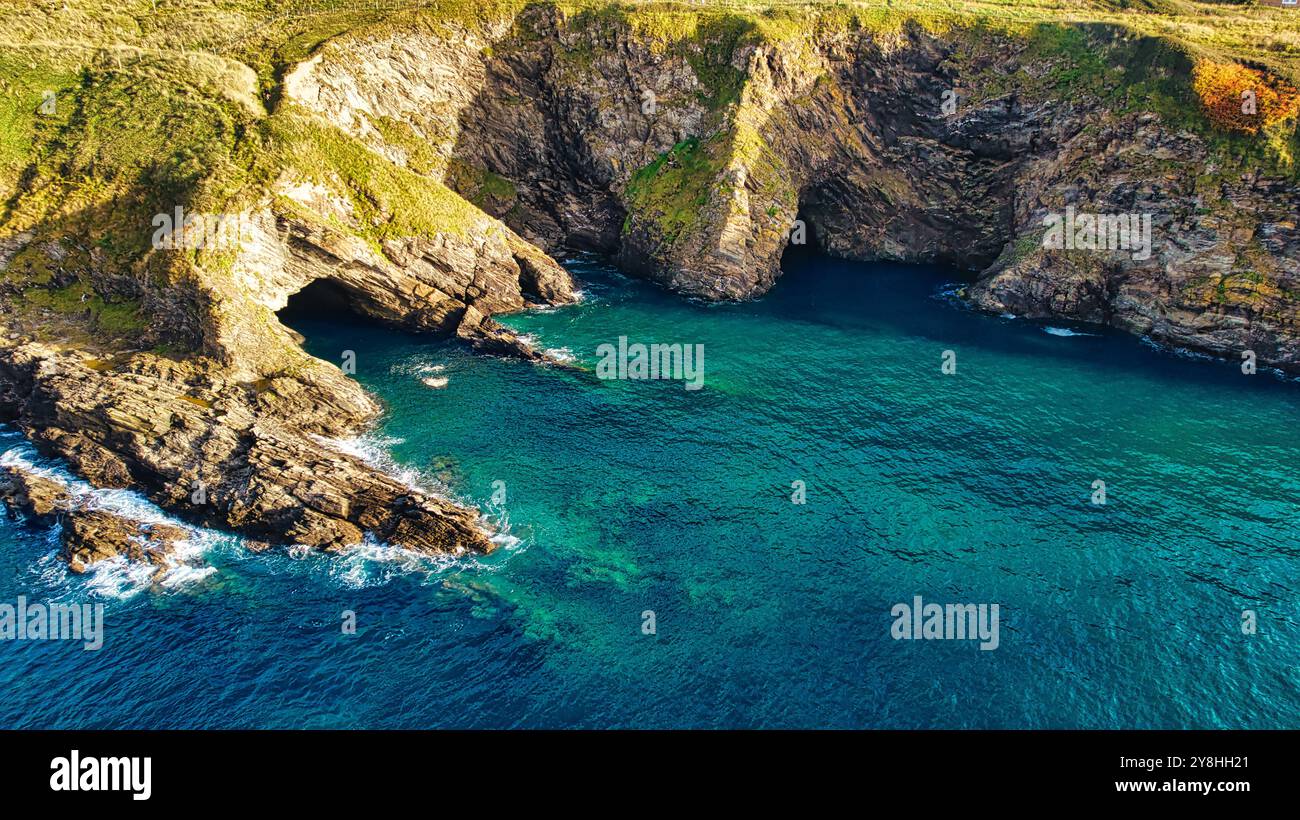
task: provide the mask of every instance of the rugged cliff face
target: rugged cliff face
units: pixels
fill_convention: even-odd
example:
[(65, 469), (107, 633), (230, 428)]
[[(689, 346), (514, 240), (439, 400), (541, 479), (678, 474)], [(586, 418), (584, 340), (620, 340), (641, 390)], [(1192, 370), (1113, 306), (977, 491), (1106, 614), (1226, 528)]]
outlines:
[[(357, 434), (380, 411), (376, 403), (334, 366), (308, 357), (274, 316), (291, 295), (320, 278), (336, 283), (356, 312), (396, 326), (460, 337), (483, 351), (538, 361), (544, 357), (490, 319), (493, 314), (519, 310), (529, 303), (559, 304), (573, 300), (573, 283), (561, 266), (493, 219), (465, 203), (444, 233), (366, 240), (348, 199), (286, 168), (270, 187), (272, 195), (241, 215), (242, 241), (216, 265), (195, 264), (181, 282), (168, 282), (170, 302), (187, 301), (186, 325), (196, 326), (197, 355), (177, 358), (154, 351), (103, 348), (91, 339), (72, 346), (54, 346), (34, 339), (46, 314), (28, 312), (11, 317), (9, 343), (0, 354), (0, 410), (38, 442), (67, 458), (77, 472), (99, 486), (141, 488), (161, 505), (202, 523), (232, 528), (257, 538), (331, 548), (359, 542), (365, 532), (426, 551), (489, 550), (493, 546), (475, 512), (404, 485), (327, 441)], [(26, 259), (59, 263), (63, 240), (54, 239)]]
[[(329, 443), (365, 429), (379, 407), (333, 364), (308, 357), (274, 315), (292, 295), (318, 279), (333, 282), (357, 313), (398, 326), (462, 339), (485, 352), (544, 362), (491, 316), (575, 299), (574, 281), (547, 253), (568, 245), (604, 251), (630, 271), (696, 298), (744, 300), (772, 288), (788, 244), (807, 240), (834, 257), (943, 263), (969, 271), (968, 300), (985, 310), (1108, 325), (1171, 344), (1300, 372), (1300, 189), (1287, 155), (1296, 145), (1294, 117), (1250, 135), (1225, 133), (1206, 118), (1190, 85), (1194, 53), (1117, 25), (1021, 24), (872, 17), (831, 8), (786, 13), (510, 4), (470, 15), (405, 13), (338, 27), (315, 48), (266, 72), (258, 59), (185, 53), (97, 61), (67, 85), (73, 112), (31, 130), (39, 155), (18, 176), (0, 237), (5, 313), (0, 359), (0, 412), (96, 484), (138, 487), (181, 516), (266, 539), (338, 549), (368, 533), (430, 552), (492, 548), (477, 512), (398, 482)], [(199, 247), (146, 244), (154, 216), (177, 208), (239, 215), (239, 242)], [(131, 133), (119, 146), (94, 140), (97, 116)], [(61, 194), (77, 173), (94, 182)], [(170, 108), (140, 108), (152, 94)]]
[[(237, 171), (241, 187), (217, 209), (205, 187), (222, 185), (220, 166), (175, 201), (182, 215), (163, 224), (121, 192), (99, 218), (106, 239), (90, 246), (79, 234), (84, 212), (57, 211), (6, 237), (4, 343), (0, 351), (0, 413), (98, 487), (134, 487), (187, 520), (232, 529), (255, 539), (333, 549), (360, 542), (366, 534), (420, 551), (453, 552), (492, 550), (491, 527), (472, 509), (396, 480), (333, 442), (363, 432), (381, 409), (337, 364), (313, 359), (275, 316), (293, 294), (321, 279), (335, 284), (355, 312), (390, 325), (462, 339), (483, 352), (543, 363), (545, 357), (491, 319), (493, 315), (574, 300), (573, 280), (548, 255), (440, 183), (401, 168), (297, 108), (291, 95), (274, 117), (246, 98), (222, 111), (234, 129), (253, 134), (252, 159)], [(125, 541), (104, 536), (98, 549), (69, 550), (92, 559), (114, 555)], [(107, 248), (122, 234), (137, 250), (118, 260)], [(147, 91), (135, 77), (118, 76), (132, 97)], [(227, 221), (222, 234), (203, 221), (215, 210)], [(174, 207), (166, 203), (155, 212), (171, 218)], [(39, 178), (26, 198), (41, 195)], [(21, 197), (13, 221), (24, 216)]]
[[(797, 217), (822, 251), (845, 258), (937, 262), (970, 270), (976, 280), (967, 296), (987, 310), (1111, 325), (1165, 343), (1235, 357), (1251, 349), (1263, 363), (1300, 370), (1296, 337), (1300, 188), (1287, 165), (1241, 161), (1197, 120), (1189, 90), (1191, 60), (1160, 42), (1107, 28), (1036, 31), (1024, 36), (975, 28), (931, 32), (915, 24), (889, 34), (810, 25), (791, 32), (725, 19), (675, 45), (637, 37), (636, 25), (620, 20), (572, 18), (541, 10), (519, 19), (516, 32), (495, 44), (453, 155), (506, 179), (512, 195), (486, 204), (525, 235), (613, 251), (625, 267), (688, 294), (712, 298), (752, 298), (772, 287)], [(1132, 248), (1042, 247), (1047, 224), (1068, 211), (1149, 218), (1149, 247), (1133, 236)]]
[[(836, 26), (816, 17), (799, 26), (721, 14), (664, 37), (631, 15), (566, 13), (538, 5), (477, 38), (390, 29), (378, 37), (362, 33), (331, 43), (289, 78), (289, 95), (409, 168), (416, 154), (402, 143), (414, 139), (425, 151), (424, 168), (541, 246), (580, 245), (611, 253), (625, 268), (692, 296), (728, 299), (757, 297), (773, 286), (788, 242), (807, 236), (835, 257), (941, 263), (972, 272), (971, 302), (992, 311), (1110, 325), (1160, 342), (1235, 357), (1252, 350), (1261, 364), (1300, 370), (1296, 338), (1300, 188), (1286, 163), (1243, 161), (1202, 121), (1190, 90), (1191, 58), (1167, 44), (1110, 27), (1042, 29), (1017, 34), (976, 26), (933, 31), (912, 23), (889, 33)], [(1048, 224), (1070, 212), (1140, 219), (1124, 248), (1088, 247), (1087, 239), (1044, 248)]]

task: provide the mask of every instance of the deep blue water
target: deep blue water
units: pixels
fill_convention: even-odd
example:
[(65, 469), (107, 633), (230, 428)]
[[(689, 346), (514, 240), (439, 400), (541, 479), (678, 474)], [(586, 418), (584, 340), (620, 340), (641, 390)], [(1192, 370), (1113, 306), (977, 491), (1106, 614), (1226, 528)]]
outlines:
[[(770, 296), (748, 304), (708, 305), (681, 300), (588, 259), (572, 263), (588, 298), (579, 306), (509, 317), (508, 324), (594, 368), (598, 345), (618, 340), (705, 345), (704, 389), (690, 392), (676, 381), (599, 381), (593, 374), (476, 356), (457, 346), (317, 313), (291, 317), (316, 356), (338, 362), (344, 349), (357, 352), (357, 378), (385, 401), (389, 413), (372, 438), (351, 444), (417, 480), (484, 507), (512, 541), (487, 558), (432, 562), (377, 543), (334, 557), (286, 549), (254, 556), (232, 538), (207, 532), (195, 541), (198, 565), (155, 587), (119, 566), (70, 577), (51, 556), (54, 534), (17, 522), (0, 522), (0, 598), (106, 602), (105, 648), (87, 653), (73, 642), (0, 642), (2, 727), (1300, 727), (1300, 537), (1297, 533), (1300, 385), (1225, 363), (1178, 356), (1120, 335), (1065, 335), (1028, 322), (976, 314), (943, 295), (953, 275), (926, 269), (794, 259)], [(917, 595), (936, 603), (998, 603), (1000, 647), (982, 652), (973, 641), (894, 641), (891, 608)], [(35, 458), (11, 432), (0, 443), (8, 458)], [(341, 632), (342, 610), (356, 611), (357, 634)], [(941, 373), (942, 351), (956, 352), (957, 373)], [(791, 503), (792, 481), (806, 482), (806, 504)], [(1242, 634), (1243, 610), (1256, 612), (1258, 632)], [(1096, 479), (1106, 482), (1107, 504), (1090, 503)], [(656, 634), (642, 634), (644, 611), (654, 611)], [(128, 493), (104, 501), (138, 506)], [(445, 376), (442, 390), (421, 382)]]

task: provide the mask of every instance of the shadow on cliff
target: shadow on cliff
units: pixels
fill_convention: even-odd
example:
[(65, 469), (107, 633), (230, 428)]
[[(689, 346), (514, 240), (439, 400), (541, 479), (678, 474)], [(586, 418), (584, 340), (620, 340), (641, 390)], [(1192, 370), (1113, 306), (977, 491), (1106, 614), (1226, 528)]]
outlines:
[[(562, 90), (552, 87), (548, 74), (557, 58), (553, 48), (542, 45), (546, 32), (558, 43), (559, 13), (553, 4), (541, 2), (528, 4), (517, 14), (512, 30), (498, 41), (484, 63), (484, 79), (458, 118), (457, 135), (445, 181), (455, 192), (550, 254), (563, 247), (611, 255), (619, 249), (621, 230), (626, 214), (622, 203), (610, 189), (612, 178), (589, 149), (583, 135), (584, 111), (573, 110), (580, 104)], [(623, 11), (614, 7), (604, 12), (582, 11), (573, 18), (578, 26), (584, 22), (624, 20)]]

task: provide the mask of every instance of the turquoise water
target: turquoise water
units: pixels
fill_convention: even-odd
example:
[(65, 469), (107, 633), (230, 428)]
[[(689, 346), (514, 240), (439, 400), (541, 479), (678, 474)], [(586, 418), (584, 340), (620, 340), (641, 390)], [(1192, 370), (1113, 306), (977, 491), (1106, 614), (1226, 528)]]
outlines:
[[(71, 643), (0, 642), (3, 727), (654, 727), (1300, 727), (1300, 538), (1297, 534), (1300, 384), (1154, 349), (1126, 336), (1090, 335), (970, 312), (945, 295), (953, 276), (920, 268), (792, 260), (773, 293), (751, 304), (710, 305), (683, 301), (584, 258), (571, 263), (587, 295), (580, 306), (508, 318), (513, 327), (593, 368), (602, 342), (704, 344), (704, 389), (691, 392), (675, 381), (598, 381), (593, 374), (470, 355), (463, 348), (315, 312), (287, 317), (322, 359), (357, 351), (357, 378), (385, 401), (389, 413), (373, 438), (349, 445), (486, 510), (511, 540), (488, 558), (431, 562), (376, 543), (335, 558), (290, 550), (252, 556), (235, 539), (204, 533), (192, 568), (157, 590), (119, 567), (70, 578), (49, 555), (54, 534), (11, 521), (0, 524), (0, 596), (106, 602), (106, 646), (96, 653)], [(998, 603), (1001, 645), (984, 652), (972, 641), (894, 641), (892, 607), (918, 596), (935, 603)], [(35, 459), (11, 433), (6, 458)], [(357, 635), (341, 633), (342, 610), (356, 612)], [(1242, 610), (1256, 612), (1258, 633), (1242, 634)], [(956, 374), (940, 372), (943, 350), (956, 352)], [(1106, 505), (1090, 503), (1097, 479), (1106, 482)], [(806, 483), (806, 504), (791, 503), (793, 481)], [(642, 634), (644, 611), (654, 611), (655, 634)], [(442, 390), (421, 383), (430, 375), (449, 379)]]

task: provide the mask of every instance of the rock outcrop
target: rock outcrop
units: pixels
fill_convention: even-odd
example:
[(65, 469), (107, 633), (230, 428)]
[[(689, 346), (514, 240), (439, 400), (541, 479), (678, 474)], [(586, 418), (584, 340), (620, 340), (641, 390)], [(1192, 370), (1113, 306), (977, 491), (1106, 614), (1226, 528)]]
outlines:
[(494, 315), (519, 311), (531, 304), (560, 305), (575, 301), (574, 281), (560, 265), (495, 219), (468, 207), (456, 229), (431, 236), (407, 236), (385, 239), (376, 247), (360, 235), (361, 226), (349, 203), (331, 195), (323, 186), (282, 179), (274, 189), (279, 199), (312, 214), (311, 221), (273, 213), (270, 204), (249, 223), (249, 240), (233, 265), (232, 274), (260, 306), (273, 313), (285, 307), (290, 296), (318, 279), (327, 279), (345, 294), (349, 307), (357, 313), (397, 327), (459, 338), (492, 351), (539, 361), (544, 357), (490, 318)]
[(476, 512), (407, 485), (329, 443), (329, 439), (355, 434), (378, 409), (353, 382), (324, 365), (308, 371), (245, 383), (230, 380), (222, 368), (198, 369), (193, 365), (137, 354), (107, 365), (33, 343), (5, 351), (0, 358), (0, 377), (9, 389), (0, 399), (0, 409), (38, 444), (65, 457), (76, 472), (98, 487), (137, 487), (161, 506), (197, 523), (228, 528), (258, 540), (297, 543), (328, 549), (359, 543), (366, 532), (419, 550), (433, 552), (489, 551), (493, 546)]
[(307, 356), (274, 315), (293, 293), (322, 278), (341, 288), (355, 312), (396, 326), (461, 338), (487, 352), (538, 361), (546, 359), (490, 317), (535, 303), (558, 304), (574, 299), (573, 282), (560, 266), (495, 220), (468, 206), (472, 222), (442, 236), (393, 238), (376, 247), (349, 231), (351, 215), (326, 190), (282, 183), (277, 190), (281, 213), (268, 203), (244, 216), (245, 238), (226, 269), (186, 279), (187, 302), (198, 305), (203, 355), (175, 359), (149, 350), (101, 352), (90, 346), (48, 345), (31, 339), (37, 329), (15, 316), (0, 356), (0, 416), (16, 424), (44, 449), (65, 457), (76, 472), (98, 486), (138, 488), (161, 506), (197, 523), (228, 528), (259, 540), (335, 549), (360, 542), (365, 534), (427, 552), (491, 551), (489, 530), (476, 511), (409, 486), (332, 445), (328, 439), (356, 436), (380, 412), (377, 404), (334, 366)]
[(0, 467), (0, 499), (11, 512), (44, 522), (57, 521), (62, 524), (60, 556), (74, 573), (84, 573), (93, 563), (118, 557), (151, 565), (158, 575), (172, 568), (176, 543), (191, 535), (182, 528), (159, 522), (142, 522), (109, 510), (96, 508), (74, 497), (65, 483), (15, 466)]
[[(189, 356), (100, 344), (93, 338), (47, 343), (49, 314), (15, 313), (5, 318), (0, 356), (0, 418), (15, 424), (43, 449), (64, 457), (73, 470), (96, 486), (137, 488), (162, 507), (196, 523), (230, 529), (260, 541), (334, 549), (361, 542), (366, 535), (429, 553), (487, 552), (493, 548), (489, 527), (476, 510), (407, 485), (330, 442), (362, 434), (381, 408), (335, 366), (304, 354), (295, 335), (275, 318), (293, 294), (321, 279), (338, 287), (355, 313), (395, 326), (460, 339), (488, 353), (544, 363), (547, 359), (491, 317), (535, 304), (560, 304), (574, 300), (575, 286), (565, 269), (502, 224), (445, 189), (433, 189), (453, 210), (443, 232), (414, 231), (373, 240), (338, 178), (322, 185), (286, 166), (263, 199), (239, 215), (240, 241), (230, 252), (191, 259), (182, 251), (154, 250), (152, 258), (170, 254), (165, 289), (153, 296), (155, 324), (193, 337), (197, 350)], [(21, 264), (61, 266), (66, 239), (53, 239), (28, 253)], [(115, 544), (100, 519), (66, 531)], [(99, 554), (78, 546), (67, 555), (81, 562)]]

